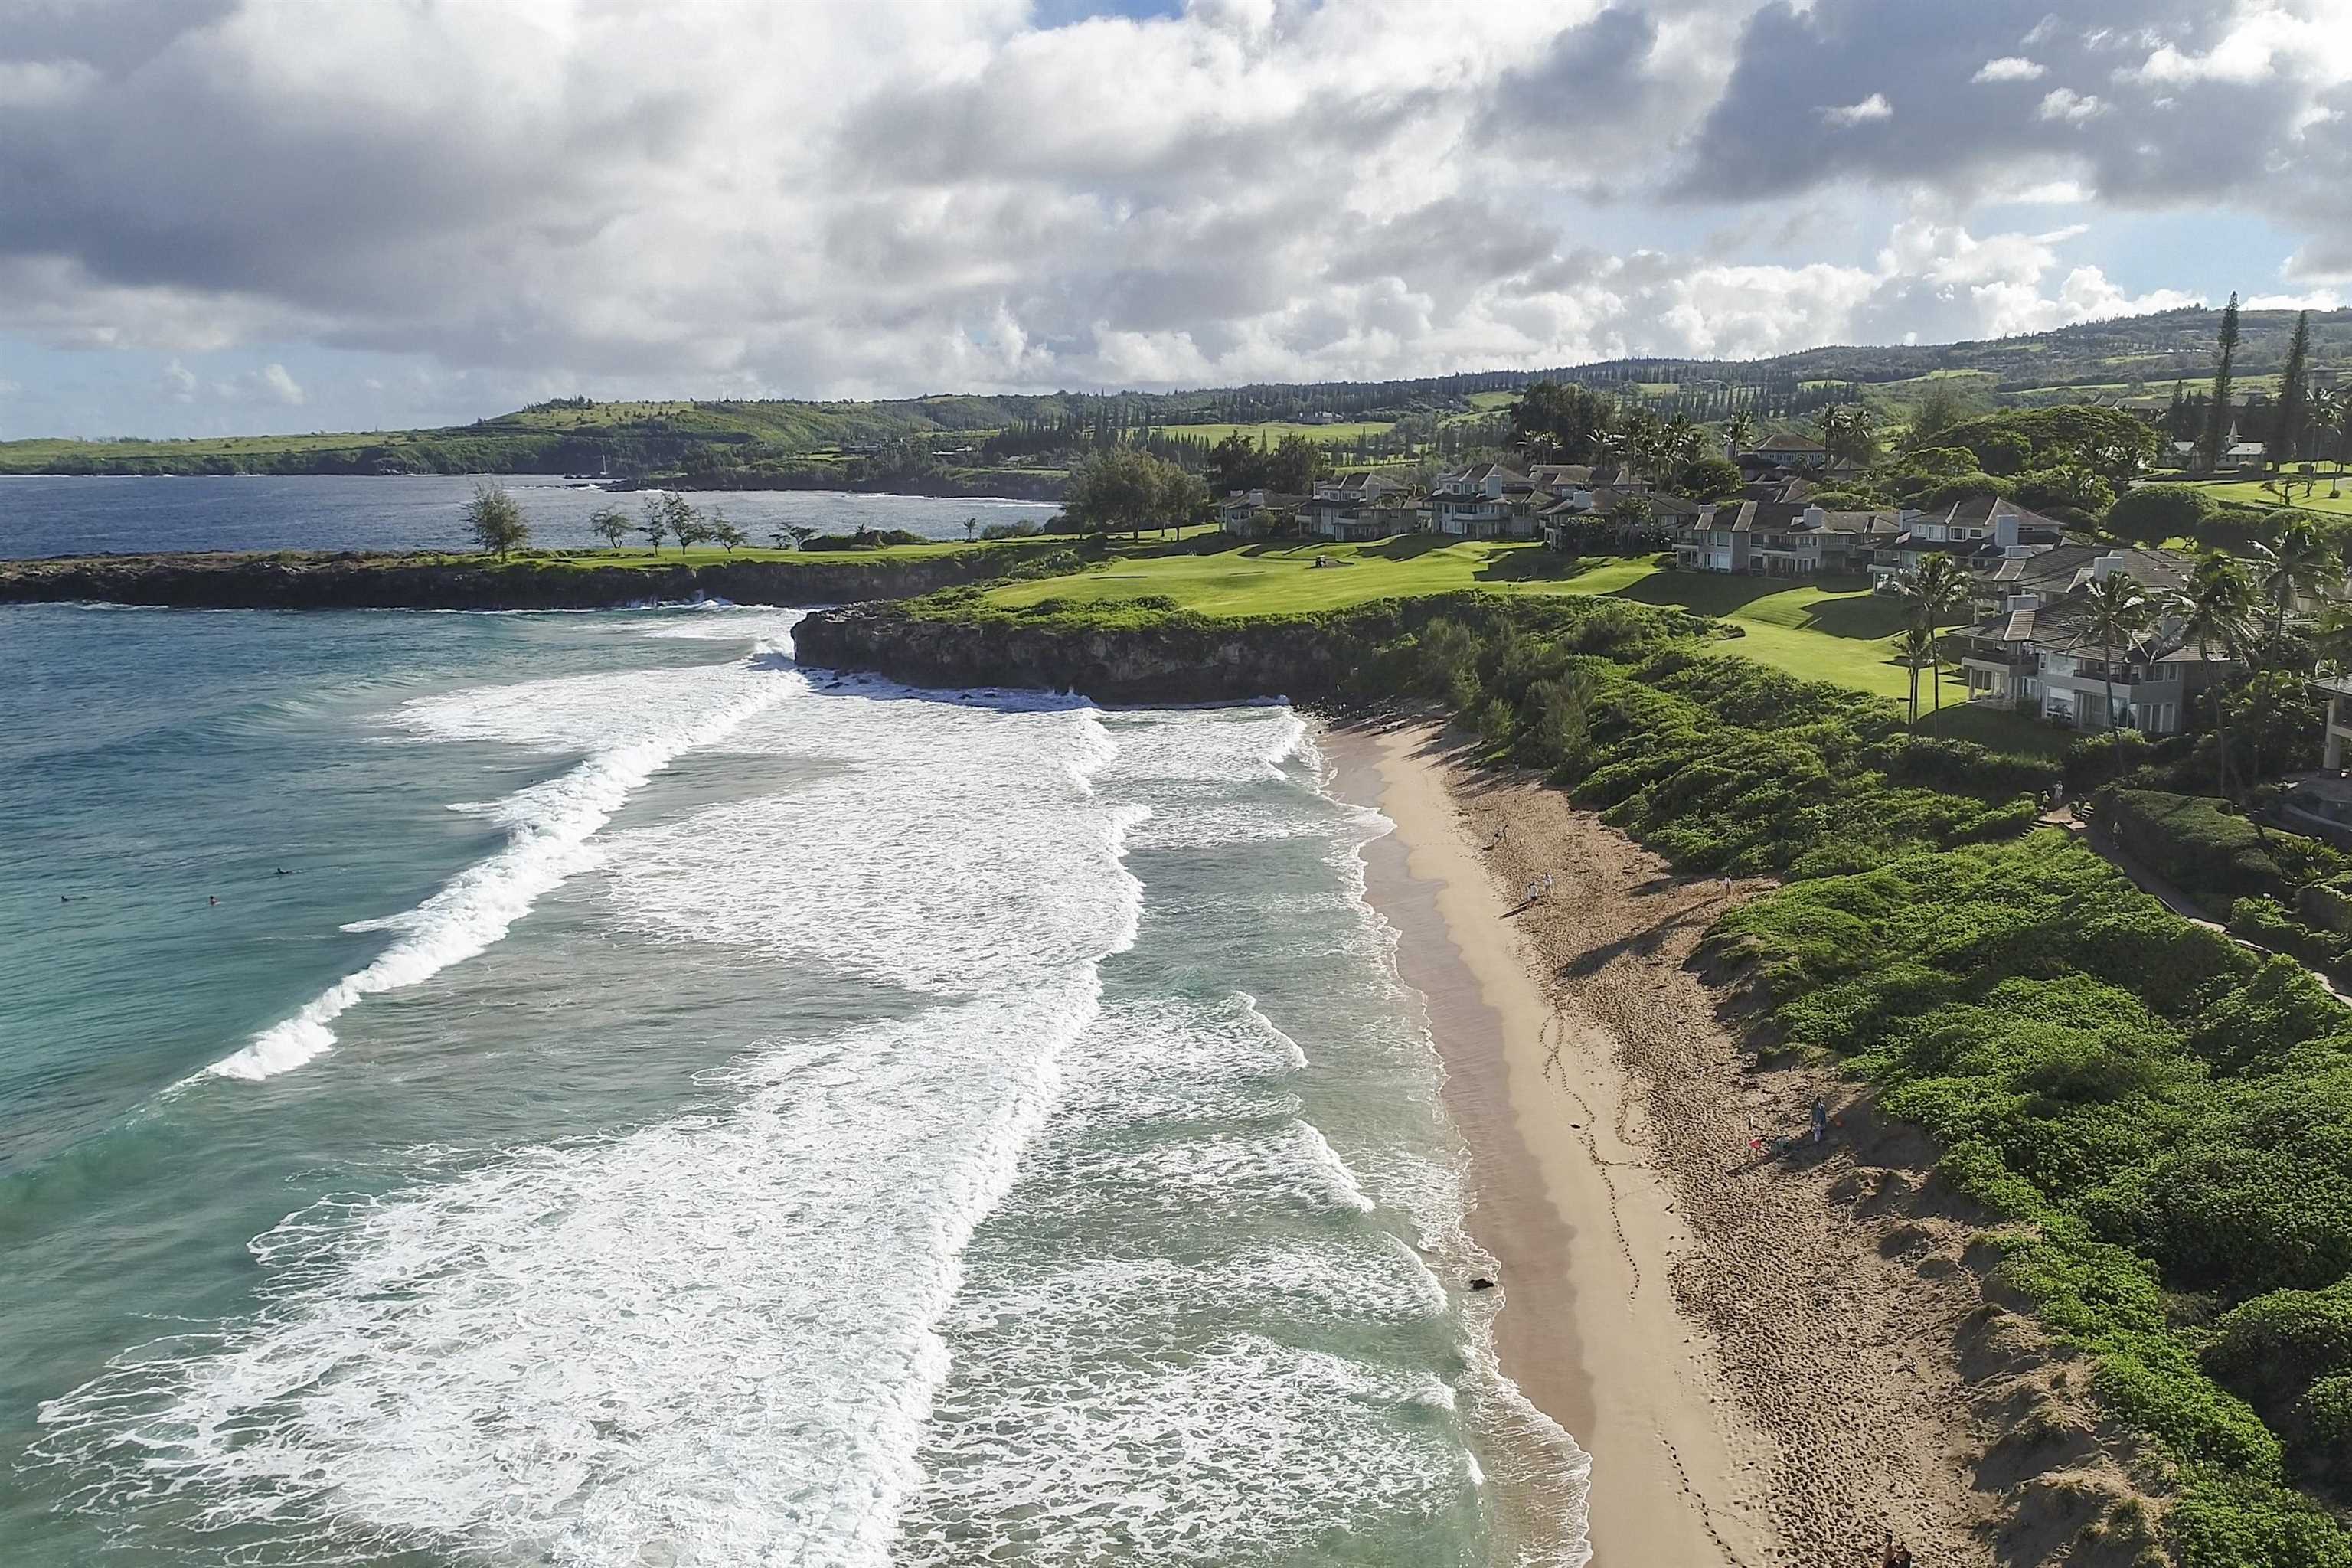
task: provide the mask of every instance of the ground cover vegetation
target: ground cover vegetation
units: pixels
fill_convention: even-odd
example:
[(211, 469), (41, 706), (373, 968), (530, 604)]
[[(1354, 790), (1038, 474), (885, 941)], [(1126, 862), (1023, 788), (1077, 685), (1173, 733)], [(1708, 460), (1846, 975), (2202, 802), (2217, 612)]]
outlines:
[(2352, 1262), (2352, 1015), (2292, 960), (2258, 954), (2168, 913), (2088, 850), (2046, 830), (2020, 839), (1897, 859), (1862, 874), (1799, 880), (1727, 917), (1713, 939), (1717, 960), (1756, 964), (1774, 1028), (1790, 1044), (1833, 1054), (1882, 1093), (1886, 1112), (1923, 1126), (1944, 1145), (1940, 1172), (1957, 1188), (2006, 1218), (1992, 1286), (2032, 1302), (2051, 1331), (2094, 1360), (2096, 1389), (2110, 1409), (2157, 1443), (2175, 1493), (2166, 1531), (2174, 1560), (2193, 1568), (2251, 1563), (2336, 1568), (2352, 1561), (2343, 1514), (2342, 1375), (2352, 1364), (2342, 1339)]
[[(1780, 872), (1786, 884), (1727, 918), (1710, 942), (1715, 960), (1753, 971), (1780, 1037), (1833, 1056), (1942, 1143), (1944, 1177), (2003, 1218), (1993, 1286), (2031, 1302), (2053, 1334), (2091, 1358), (2104, 1404), (2155, 1444), (2172, 1493), (2166, 1539), (2184, 1567), (2352, 1565), (2347, 1438), (2352, 1381), (2352, 1013), (2290, 959), (2255, 952), (2168, 912), (2085, 847), (2032, 825), (2054, 763), (1912, 735), (1891, 703), (1762, 670), (1602, 605), (1556, 632), (1513, 622), (1431, 622), (1374, 666), (1373, 684), (1437, 697), (1502, 756), (1543, 767), (1575, 797), (1689, 871)], [(2303, 872), (2249, 866), (2242, 833), (2197, 850), (2260, 899)], [(2342, 858), (2275, 833), (2275, 857), (2341, 875)]]

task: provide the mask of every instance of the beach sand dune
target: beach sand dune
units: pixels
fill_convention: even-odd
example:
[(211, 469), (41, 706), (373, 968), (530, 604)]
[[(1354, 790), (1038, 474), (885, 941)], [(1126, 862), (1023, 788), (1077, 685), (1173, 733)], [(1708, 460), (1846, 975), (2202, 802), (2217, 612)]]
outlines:
[[(1398, 831), (1368, 849), (1369, 896), (1399, 930), (1402, 975), (1425, 993), (1448, 1076), (1448, 1103), (1474, 1151), (1475, 1229), (1505, 1268), (1497, 1345), (1506, 1370), (1593, 1455), (1590, 1529), (1597, 1566), (1876, 1563), (1885, 1528), (1910, 1545), (1921, 1564), (2045, 1562), (2126, 1489), (2079, 1411), (2083, 1370), (2050, 1361), (2028, 1320), (1986, 1302), (1976, 1215), (1945, 1208), (1925, 1170), (1931, 1154), (1916, 1134), (1881, 1124), (1854, 1088), (1815, 1068), (1759, 1066), (1723, 1021), (1726, 995), (1689, 965), (1703, 935), (1726, 910), (1769, 884), (1686, 879), (1535, 779), (1464, 767), (1432, 725), (1340, 728), (1328, 740), (1342, 795), (1383, 809)], [(2074, 1434), (2011, 1465), (2003, 1429), (2034, 1407), (2056, 1414), (2038, 1429)], [(1837, 1121), (1819, 1146), (1806, 1133), (1814, 1096), (1827, 1096)], [(2060, 1475), (2078, 1508), (2020, 1504)], [(1795, 1133), (1808, 1141), (1779, 1155), (1751, 1150), (1751, 1139)], [(1549, 872), (1551, 893), (1529, 905), (1523, 889)]]

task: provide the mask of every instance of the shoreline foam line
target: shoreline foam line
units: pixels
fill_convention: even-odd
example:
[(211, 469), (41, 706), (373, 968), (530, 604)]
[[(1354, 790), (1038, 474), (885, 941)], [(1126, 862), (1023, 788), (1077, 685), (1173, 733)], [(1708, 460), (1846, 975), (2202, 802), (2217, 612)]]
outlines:
[(347, 924), (343, 931), (394, 930), (403, 933), (369, 964), (334, 984), (292, 1016), (257, 1035), (242, 1048), (193, 1075), (257, 1082), (300, 1066), (331, 1048), (336, 1038), (329, 1025), (367, 994), (405, 988), (488, 949), (544, 895), (583, 868), (584, 843), (607, 823), (631, 794), (685, 752), (717, 741), (781, 698), (791, 685), (780, 669), (778, 680), (676, 730), (593, 754), (564, 773), (505, 796), (492, 810), (509, 832), (507, 847), (460, 871), (425, 901), (400, 915)]
[[(1407, 974), (1403, 955), (1459, 936), (1438, 910), (1434, 931), (1402, 906), (1394, 879), (1406, 865), (1374, 865), (1375, 850), (1401, 860), (1412, 851), (1412, 815), (1379, 768), (1384, 753), (1359, 738), (1318, 726), (1299, 749), (1325, 798), (1356, 809), (1360, 829), (1344, 849), (1349, 896), (1377, 942), (1383, 978), (1413, 1016), (1440, 1084), (1440, 1105), (1468, 1155), (1468, 1185), (1460, 1207), (1425, 1241), (1424, 1260), (1434, 1258), (1456, 1276), (1483, 1275), (1506, 1281), (1506, 1289), (1455, 1299), (1468, 1331), (1465, 1342), (1474, 1466), (1483, 1458), (1479, 1481), (1499, 1483), (1494, 1497), (1515, 1568), (1583, 1568), (1594, 1560), (1591, 1515), (1594, 1457), (1585, 1445), (1591, 1432), (1570, 1431), (1556, 1401), (1540, 1400), (1520, 1379), (1527, 1363), (1508, 1356), (1499, 1316), (1508, 1304), (1512, 1264), (1528, 1262), (1479, 1211), (1490, 1205), (1499, 1152), (1476, 1117), (1464, 1115), (1465, 1089), (1476, 1099), (1487, 1090), (1466, 1083), (1461, 1042), (1446, 1040), (1446, 1022), (1423, 974), (1418, 979)], [(1544, 1304), (1531, 1300), (1524, 1310), (1540, 1311)]]

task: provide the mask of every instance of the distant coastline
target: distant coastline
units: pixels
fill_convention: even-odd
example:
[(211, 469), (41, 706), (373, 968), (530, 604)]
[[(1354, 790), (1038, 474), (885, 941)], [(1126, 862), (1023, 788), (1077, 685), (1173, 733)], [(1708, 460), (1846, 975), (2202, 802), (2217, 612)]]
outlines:
[(616, 478), (556, 468), (417, 468), (371, 466), (348, 460), (345, 454), (327, 454), (306, 459), (251, 468), (222, 468), (196, 456), (177, 464), (148, 458), (121, 462), (66, 461), (40, 468), (0, 468), (0, 479), (249, 478), (326, 478), (396, 479), (469, 476), (580, 481), (617, 494), (643, 490), (726, 491), (826, 491), (952, 499), (1055, 501), (1060, 500), (1067, 485), (1062, 474), (1009, 469), (861, 476), (831, 468), (689, 470), (669, 475)]

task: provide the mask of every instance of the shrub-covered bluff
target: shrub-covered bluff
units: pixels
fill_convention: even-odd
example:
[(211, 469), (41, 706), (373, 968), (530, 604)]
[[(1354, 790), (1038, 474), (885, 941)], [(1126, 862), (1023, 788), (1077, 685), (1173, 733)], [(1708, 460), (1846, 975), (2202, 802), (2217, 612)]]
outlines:
[(1574, 797), (1689, 871), (1778, 872), (1785, 884), (1726, 918), (1708, 942), (1709, 962), (1743, 976), (1759, 1047), (1817, 1052), (1875, 1088), (1886, 1110), (1934, 1135), (1946, 1188), (1986, 1215), (1989, 1295), (2030, 1306), (2065, 1352), (2087, 1358), (2103, 1407), (2147, 1442), (2141, 1480), (2164, 1500), (2165, 1550), (2183, 1568), (2352, 1568), (2352, 1013), (2293, 961), (2255, 952), (2168, 912), (2084, 846), (2032, 824), (2058, 763), (1909, 735), (1894, 703), (1716, 654), (1692, 617), (1633, 604), (1465, 595), (1299, 616), (1204, 618), (1146, 602), (1012, 613), (960, 595), (814, 616), (800, 637), (806, 658), (933, 683), (1050, 685), (1115, 700), (1219, 700), (1262, 694), (1358, 701), (1405, 697), (1441, 703), (1502, 759), (1542, 768)]

